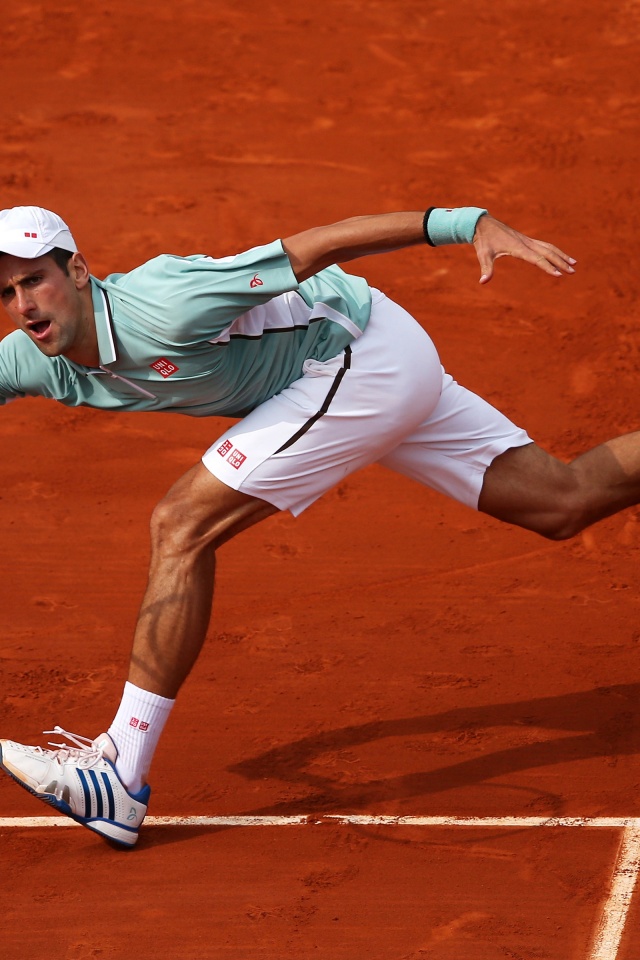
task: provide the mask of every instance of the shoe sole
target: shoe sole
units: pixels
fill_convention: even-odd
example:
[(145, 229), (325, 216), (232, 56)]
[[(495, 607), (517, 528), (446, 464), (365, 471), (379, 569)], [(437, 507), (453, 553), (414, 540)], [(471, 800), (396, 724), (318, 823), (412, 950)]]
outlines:
[(4, 760), (1, 745), (0, 748), (0, 769), (4, 770), (16, 783), (32, 795), (71, 819), (101, 836), (105, 839), (124, 847), (132, 847), (138, 841), (138, 829), (123, 827), (111, 821), (97, 818), (84, 818), (74, 813), (68, 804), (51, 794), (39, 793), (21, 779)]

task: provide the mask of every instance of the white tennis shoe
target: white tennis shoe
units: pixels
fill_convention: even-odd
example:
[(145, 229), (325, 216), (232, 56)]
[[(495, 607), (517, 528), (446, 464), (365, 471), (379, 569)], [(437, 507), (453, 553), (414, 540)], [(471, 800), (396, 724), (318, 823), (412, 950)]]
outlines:
[(136, 794), (129, 793), (114, 768), (117, 752), (112, 740), (106, 733), (94, 740), (72, 734), (57, 726), (45, 734), (56, 733), (73, 743), (50, 743), (51, 749), (25, 745), (8, 740), (0, 740), (0, 766), (19, 784), (35, 796), (76, 821), (112, 841), (127, 846), (133, 846), (138, 838), (138, 830), (146, 815), (150, 792), (148, 784)]

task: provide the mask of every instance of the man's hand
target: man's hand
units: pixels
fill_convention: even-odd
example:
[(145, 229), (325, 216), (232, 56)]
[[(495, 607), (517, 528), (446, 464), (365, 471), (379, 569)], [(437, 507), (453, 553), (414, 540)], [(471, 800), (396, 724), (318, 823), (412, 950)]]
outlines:
[(501, 257), (510, 256), (530, 262), (550, 275), (559, 277), (565, 274), (575, 274), (574, 265), (577, 261), (551, 244), (529, 238), (487, 214), (478, 220), (473, 241), (482, 272), (480, 283), (485, 284), (491, 280), (494, 270), (494, 261)]

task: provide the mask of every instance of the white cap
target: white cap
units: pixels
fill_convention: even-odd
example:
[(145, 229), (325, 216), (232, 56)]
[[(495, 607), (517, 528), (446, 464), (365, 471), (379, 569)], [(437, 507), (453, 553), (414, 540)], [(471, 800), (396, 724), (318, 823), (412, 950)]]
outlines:
[(77, 252), (77, 247), (67, 225), (57, 214), (37, 206), (18, 206), (0, 211), (0, 252), (23, 258), (34, 259), (47, 253), (56, 247), (72, 252)]

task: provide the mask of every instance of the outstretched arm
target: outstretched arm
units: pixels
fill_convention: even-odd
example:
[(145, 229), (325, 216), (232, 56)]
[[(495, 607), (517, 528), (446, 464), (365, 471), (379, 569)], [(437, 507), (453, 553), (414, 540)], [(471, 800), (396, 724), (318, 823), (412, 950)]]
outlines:
[(511, 256), (531, 263), (553, 276), (572, 273), (576, 261), (551, 244), (529, 238), (480, 210), (477, 218), (467, 216), (465, 230), (448, 229), (447, 214), (452, 214), (452, 221), (465, 210), (473, 211), (478, 208), (462, 208), (453, 211), (435, 210), (428, 219), (425, 233), (425, 212), (403, 212), (357, 217), (304, 231), (283, 240), (283, 246), (288, 255), (297, 279), (301, 282), (331, 264), (346, 262), (363, 256), (387, 252), (428, 242), (438, 246), (442, 243), (474, 242), (482, 272), (480, 283), (486, 283), (492, 278), (494, 261), (502, 256)]

